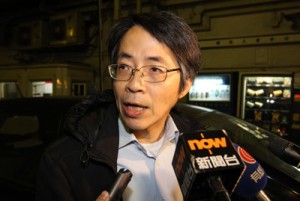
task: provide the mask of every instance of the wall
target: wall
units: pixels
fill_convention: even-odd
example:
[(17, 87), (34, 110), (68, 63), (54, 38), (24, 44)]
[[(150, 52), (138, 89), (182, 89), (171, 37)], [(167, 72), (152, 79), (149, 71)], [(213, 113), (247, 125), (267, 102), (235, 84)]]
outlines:
[(81, 26), (77, 28), (84, 34), (84, 39), (80, 44), (53, 46), (42, 46), (41, 48), (21, 49), (10, 44), (0, 45), (0, 66), (18, 65), (40, 63), (66, 63), (70, 62), (87, 65), (93, 68), (95, 77), (93, 81), (98, 89), (111, 88), (111, 82), (106, 67), (109, 63), (106, 49), (107, 45), (105, 41), (109, 30), (116, 20), (135, 12), (152, 12), (156, 10), (169, 10), (185, 18), (195, 31), (198, 37), (203, 57), (203, 72), (234, 71), (282, 71), (295, 72), (300, 70), (300, 40), (299, 25), (300, 2), (295, 0), (286, 1), (278, 0), (227, 0), (222, 1), (190, 0), (152, 0), (121, 1), (117, 0), (111, 1), (106, 0), (94, 1), (86, 0), (82, 1), (68, 1), (64, 4), (56, 5), (46, 5), (44, 0), (39, 6), (43, 14), (16, 20), (9, 20), (4, 29), (9, 29), (13, 32), (10, 40), (14, 40), (14, 27), (27, 21), (42, 20), (48, 22), (51, 17), (67, 13), (78, 12)]
[(28, 97), (32, 97), (32, 81), (51, 81), (53, 84), (53, 96), (69, 96), (73, 93), (72, 88), (72, 84), (77, 83), (85, 83), (88, 88), (90, 84), (90, 80), (92, 80), (93, 76), (92, 70), (86, 67), (82, 66), (69, 65), (63, 64), (42, 64), (37, 65), (21, 65), (5, 67), (0, 68), (0, 82), (17, 82), (20, 90), (21, 96)]

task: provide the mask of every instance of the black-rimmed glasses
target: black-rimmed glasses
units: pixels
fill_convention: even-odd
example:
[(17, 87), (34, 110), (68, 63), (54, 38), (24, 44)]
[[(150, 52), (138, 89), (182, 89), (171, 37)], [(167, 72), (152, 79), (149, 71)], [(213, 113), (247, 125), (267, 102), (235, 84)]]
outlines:
[(109, 73), (111, 77), (112, 78), (116, 80), (125, 81), (127, 81), (131, 79), (134, 75), (136, 71), (140, 71), (140, 75), (141, 77), (144, 81), (153, 83), (157, 82), (161, 82), (165, 81), (167, 77), (167, 73), (179, 70), (182, 68), (168, 69), (166, 67), (153, 65), (142, 66), (141, 68), (137, 69), (133, 68), (130, 66), (123, 64), (112, 64), (108, 66)]

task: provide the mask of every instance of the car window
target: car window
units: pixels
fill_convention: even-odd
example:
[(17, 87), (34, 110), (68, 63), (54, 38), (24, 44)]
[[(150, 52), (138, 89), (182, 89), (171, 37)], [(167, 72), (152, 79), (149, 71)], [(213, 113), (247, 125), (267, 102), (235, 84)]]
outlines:
[(1, 143), (4, 147), (5, 148), (25, 148), (34, 147), (39, 145), (43, 143), (39, 138), (38, 136), (39, 128), (39, 120), (37, 116), (33, 115), (16, 115), (12, 116), (8, 116), (0, 121), (0, 135)]
[(16, 134), (19, 135), (26, 135), (30, 134), (35, 133), (38, 131), (39, 124), (38, 119), (36, 116), (21, 116), (18, 115), (14, 116), (6, 118), (0, 128), (0, 133), (6, 135)]

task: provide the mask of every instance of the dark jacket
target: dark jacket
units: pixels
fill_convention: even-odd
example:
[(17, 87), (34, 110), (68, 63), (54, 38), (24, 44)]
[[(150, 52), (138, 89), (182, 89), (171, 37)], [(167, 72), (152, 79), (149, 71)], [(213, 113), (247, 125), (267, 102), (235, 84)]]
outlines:
[[(46, 200), (64, 201), (73, 200), (84, 201), (95, 200), (103, 190), (108, 190), (112, 184), (116, 175), (117, 167), (117, 160), (119, 136), (118, 129), (118, 111), (115, 102), (114, 96), (112, 90), (101, 92), (94, 96), (89, 96), (80, 103), (73, 107), (67, 116), (65, 127), (65, 131), (68, 135), (64, 137), (47, 149), (41, 161), (37, 181), (37, 200), (48, 201)], [(174, 121), (180, 132), (186, 132), (200, 129), (197, 123), (188, 119), (179, 111), (174, 107), (170, 113)]]

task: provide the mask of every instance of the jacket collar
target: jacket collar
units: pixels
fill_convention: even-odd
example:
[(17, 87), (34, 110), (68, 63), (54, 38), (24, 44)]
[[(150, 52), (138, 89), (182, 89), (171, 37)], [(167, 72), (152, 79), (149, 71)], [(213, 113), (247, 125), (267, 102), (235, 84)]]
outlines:
[[(93, 96), (89, 96), (73, 107), (67, 115), (65, 126), (69, 133), (81, 142), (84, 148), (81, 157), (81, 161), (86, 164), (90, 158), (96, 161), (104, 162), (116, 170), (119, 138), (118, 121), (118, 116), (119, 114), (115, 102), (114, 94), (112, 90), (107, 90), (99, 93)], [(170, 113), (180, 133), (189, 132), (200, 129), (198, 123), (190, 120), (184, 115), (184, 111), (181, 111), (175, 106)]]

